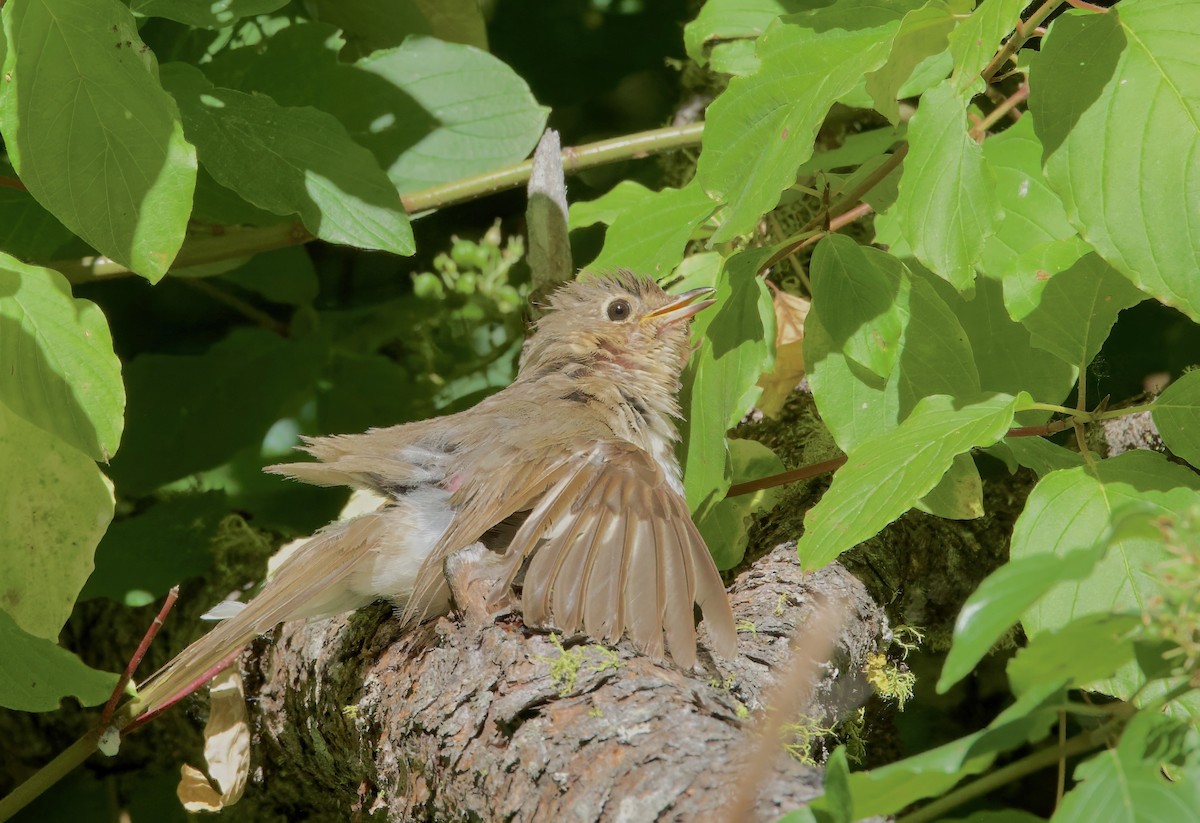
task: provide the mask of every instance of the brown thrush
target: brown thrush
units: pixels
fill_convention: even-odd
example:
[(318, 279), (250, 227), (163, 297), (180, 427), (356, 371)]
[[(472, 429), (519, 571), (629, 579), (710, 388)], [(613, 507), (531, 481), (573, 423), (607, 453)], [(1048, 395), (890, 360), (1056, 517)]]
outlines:
[(451, 597), (442, 566), (448, 556), (479, 541), (497, 551), (502, 574), (495, 596), (507, 594), (522, 572), (520, 603), (525, 622), (614, 643), (625, 633), (642, 652), (661, 657), (665, 650), (685, 668), (697, 661), (693, 603), (700, 605), (715, 651), (729, 657), (735, 650), (735, 626), (722, 581), (686, 505), (676, 456), (679, 377), (689, 355), (690, 318), (713, 301), (697, 299), (711, 290), (698, 288), (674, 298), (651, 281), (625, 272), (567, 283), (551, 296), (549, 308), (525, 347), (515, 383), (468, 410), (449, 416), (356, 434), (312, 438), (304, 448), (321, 462), (277, 465), (267, 470), (319, 485), (342, 485), (373, 490), (386, 500), (376, 511), (326, 526), (288, 559), (254, 599), (177, 657), (143, 686), (136, 708), (152, 712), (217, 673), (247, 641), (286, 620), (343, 613), (384, 597), (403, 607), (405, 620), (418, 620), (448, 611)]

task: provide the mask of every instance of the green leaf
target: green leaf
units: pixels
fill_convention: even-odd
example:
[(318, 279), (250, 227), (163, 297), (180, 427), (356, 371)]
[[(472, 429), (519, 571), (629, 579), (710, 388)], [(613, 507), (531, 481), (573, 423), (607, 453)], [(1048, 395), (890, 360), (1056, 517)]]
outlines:
[(129, 8), (138, 17), (161, 17), (199, 28), (218, 29), (231, 25), (240, 18), (273, 12), (287, 4), (287, 0), (130, 0)]
[[(0, 187), (0, 251), (21, 259), (30, 260), (48, 259), (59, 249), (74, 239), (74, 235), (27, 192), (7, 187)], [(16, 178), (16, 172), (8, 163), (0, 161), (0, 177)], [(0, 66), (4, 60), (0, 52)], [(0, 36), (0, 45), (4, 42)]]
[(261, 444), (263, 436), (298, 392), (310, 390), (326, 359), (326, 342), (318, 336), (286, 340), (256, 328), (239, 328), (199, 357), (149, 354), (136, 358), (125, 368), (129, 396), (128, 427), (122, 450), (113, 461), (110, 473), (125, 495), (140, 495), (174, 479), (220, 465), (246, 446)]
[(173, 496), (134, 516), (114, 521), (96, 549), (95, 570), (79, 594), (79, 600), (102, 597), (128, 605), (140, 605), (165, 594), (172, 586), (205, 573), (212, 565), (211, 542), (222, 519), (229, 515), (231, 506), (225, 494), (217, 490)]
[(316, 297), (319, 289), (318, 279), (310, 257), (303, 248), (291, 247), (258, 254), (247, 263), (230, 272), (221, 275), (221, 279), (233, 283), (242, 288), (260, 295), (272, 302), (296, 306), (310, 305)]
[(615, 217), (606, 234), (604, 246), (599, 255), (585, 268), (594, 272), (610, 271), (619, 268), (626, 268), (658, 278), (668, 275), (682, 261), (687, 244), (697, 229), (716, 210), (716, 205), (694, 180), (681, 189), (666, 188), (642, 199)]
[[(1005, 276), (1014, 260), (1027, 250), (1042, 243), (1071, 238), (1077, 233), (1068, 220), (1062, 202), (1049, 186), (1042, 169), (1042, 146), (1035, 133), (1032, 114), (1026, 112), (1017, 123), (998, 135), (989, 137), (983, 144), (983, 155), (995, 178), (997, 200), (1002, 215), (992, 235), (987, 239), (979, 262), (981, 269), (991, 277)], [(975, 14), (1001, 6), (996, 0), (988, 0)], [(1023, 0), (1015, 0), (1018, 7), (1025, 5)]]
[(1096, 254), (1090, 253), (1079, 259), (1069, 268), (1043, 281), (1037, 308), (1021, 318), (1021, 323), (1030, 331), (1032, 343), (1080, 369), (1086, 368), (1096, 356), (1116, 321), (1119, 312), (1142, 301), (1146, 296)]
[(1060, 558), (1041, 555), (1012, 560), (988, 576), (968, 598), (956, 619), (952, 646), (944, 664), (937, 686), (937, 692), (944, 693), (970, 673), (1008, 629), (1019, 621), (1020, 617), (1052, 588), (1063, 581), (1081, 580), (1088, 576), (1107, 550), (1107, 541), (1097, 540), (1095, 544), (1069, 552)]
[(163, 67), (163, 80), (180, 105), (189, 138), (194, 141), (205, 167), (219, 183), (231, 189), (256, 206), (281, 215), (297, 213), (307, 229), (322, 240), (407, 255), (415, 251), (411, 229), (397, 192), (368, 151), (355, 144), (334, 117), (312, 108), (283, 108), (267, 98), (214, 87), (197, 68), (175, 63)]
[(1007, 672), (1014, 694), (1019, 696), (1043, 684), (1052, 682), (1071, 687), (1083, 687), (1094, 681), (1111, 676), (1134, 658), (1134, 643), (1129, 636), (1131, 631), (1141, 625), (1141, 615), (1091, 614), (1074, 621), (1059, 630), (1038, 635), (1008, 663)]
[(999, 48), (1004, 37), (1015, 29), (1021, 18), (1020, 13), (1028, 4), (1027, 0), (989, 0), (980, 3), (965, 21), (949, 36), (950, 48), (954, 66), (952, 79), (955, 89), (963, 93), (979, 82), (979, 75)]
[(1196, 467), (1200, 467), (1200, 371), (1191, 371), (1183, 375), (1169, 386), (1155, 401), (1152, 408), (1154, 422), (1164, 442), (1171, 451)]
[(844, 551), (873, 536), (931, 491), (950, 468), (955, 457), (977, 447), (991, 445), (1003, 437), (1011, 424), (1014, 412), (1026, 400), (1003, 395), (990, 395), (969, 400), (937, 395), (923, 399), (896, 430), (865, 441), (850, 453), (848, 462), (835, 474), (831, 487), (806, 517), (804, 534), (796, 547), (805, 569), (821, 568)]
[[(704, 512), (697, 525), (719, 568), (723, 570), (737, 566), (743, 558), (748, 541), (749, 527), (754, 516), (773, 507), (778, 497), (779, 489), (773, 488), (721, 500)], [(727, 444), (731, 469), (731, 482), (736, 483), (759, 479), (781, 473), (785, 470), (783, 463), (768, 447), (756, 441), (740, 439), (728, 439)]]
[(175, 102), (160, 88), (156, 60), (139, 38), (133, 16), (120, 0), (13, 0), (4, 6), (3, 18), (8, 50), (3, 69), (6, 81), (0, 87), (0, 126), (9, 156), (30, 193), (61, 222), (99, 251), (155, 283), (165, 274), (184, 239), (196, 174), (195, 151), (185, 138)]
[(1082, 466), (1085, 462), (1080, 454), (1041, 437), (1008, 437), (1002, 443), (1007, 447), (1017, 463), (1033, 470), (1040, 478), (1054, 471)]
[(729, 205), (723, 225), (712, 238), (718, 243), (752, 230), (760, 217), (778, 204), (782, 192), (794, 183), (798, 167), (811, 156), (816, 133), (833, 103), (852, 88), (866, 72), (879, 68), (887, 58), (898, 23), (911, 4), (897, 0), (843, 1), (831, 7), (788, 17), (772, 25), (758, 41), (759, 69), (749, 77), (736, 77), (708, 109), (702, 151), (697, 170), (698, 183), (712, 196)]
[[(1037, 483), (1014, 527), (1010, 549), (1012, 560), (1035, 557), (1060, 558), (1075, 548), (1097, 544), (1118, 509), (1136, 503), (1148, 512), (1145, 517), (1182, 512), (1200, 502), (1200, 477), (1185, 467), (1171, 463), (1161, 454), (1137, 449), (1096, 463), (1094, 471), (1086, 466), (1053, 472)], [(1076, 582), (1061, 582), (1024, 614), (1022, 621), (1029, 636), (1061, 628), (1081, 616), (1096, 613), (1141, 612), (1148, 599), (1158, 594), (1161, 585), (1151, 567), (1166, 560), (1170, 554), (1156, 530), (1127, 528), (1114, 534), (1110, 550), (1087, 577)], [(1141, 684), (1141, 677), (1132, 664), (1102, 686), (1106, 692), (1126, 698)]]
[(640, 183), (630, 180), (622, 180), (606, 193), (590, 201), (579, 201), (570, 203), (568, 227), (573, 230), (598, 224), (611, 225), (621, 215), (650, 198), (654, 197), (656, 193)]
[(1077, 234), (1065, 239), (1042, 242), (1026, 249), (1007, 262), (1002, 271), (1005, 304), (1011, 318), (1020, 321), (1038, 309), (1045, 287), (1055, 275), (1068, 270), (1093, 251)]
[[(970, 396), (980, 393), (979, 378), (965, 330), (933, 288), (922, 278), (914, 277), (907, 267), (888, 254), (866, 246), (850, 252), (847, 239), (829, 237), (828, 252), (814, 258), (810, 273), (816, 290), (827, 290), (827, 284), (864, 283), (852, 293), (834, 292), (838, 297), (831, 302), (815, 301), (805, 321), (805, 358), (814, 397), (823, 419), (841, 450), (849, 452), (866, 440), (894, 429), (923, 397), (938, 394)], [(904, 328), (895, 364), (885, 380), (854, 363), (843, 353), (851, 328), (864, 340), (887, 339), (889, 331), (876, 334), (872, 326), (877, 317), (890, 321), (890, 316), (869, 308), (858, 292), (866, 289), (875, 295), (895, 294), (895, 313)], [(835, 336), (827, 330), (827, 313), (840, 334)]]
[(429, 35), (443, 41), (466, 44), (486, 50), (488, 46), (485, 21), (478, 0), (398, 0), (382, 4), (374, 0), (314, 0), (316, 17), (341, 29), (347, 41), (346, 51), (349, 56), (369, 55), (373, 52), (399, 45), (410, 35)]
[(902, 262), (886, 253), (862, 245), (843, 235), (830, 233), (816, 245), (810, 265), (814, 305), (820, 308), (823, 325), (837, 347), (851, 363), (865, 367), (877, 376), (885, 379), (894, 369), (900, 353), (900, 344), (908, 313), (900, 298), (908, 272)]
[[(976, 281), (975, 294), (969, 300), (940, 280), (931, 281), (941, 296), (966, 332), (979, 376), (981, 390), (1015, 394), (1023, 389), (1040, 402), (1057, 404), (1067, 397), (1077, 378), (1077, 369), (1060, 359), (1033, 345), (1029, 329), (1012, 319), (1005, 308), (1002, 285), (997, 281), (982, 278)], [(1049, 412), (1030, 410), (1018, 414), (1017, 422), (1032, 425), (1043, 422), (1049, 417)]]
[(6, 612), (0, 609), (0, 654), (6, 662), (0, 669), (0, 706), (21, 711), (42, 712), (57, 710), (63, 697), (74, 696), (85, 706), (97, 705), (106, 701), (117, 684), (118, 675), (93, 669), (85, 665), (77, 656), (48, 640), (23, 631)]
[(705, 65), (712, 51), (736, 41), (753, 41), (763, 33), (770, 23), (782, 15), (821, 7), (829, 5), (834, 0), (711, 0), (703, 4), (696, 18), (684, 26), (684, 44), (688, 57), (699, 66)]
[(852, 794), (850, 787), (850, 772), (845, 747), (839, 745), (829, 757), (824, 766), (824, 805), (829, 813), (828, 817), (822, 817), (822, 823), (852, 823), (855, 819)]
[(9, 410), (95, 459), (105, 461), (117, 450), (124, 423), (125, 392), (121, 377), (121, 365), (114, 352), (107, 322), (99, 308), (89, 301), (73, 298), (67, 280), (53, 270), (25, 265), (0, 252), (0, 364), (0, 400)]
[(725, 435), (750, 410), (761, 391), (757, 384), (760, 375), (772, 366), (775, 335), (775, 315), (771, 293), (756, 272), (772, 251), (760, 248), (738, 253), (728, 258), (717, 282), (716, 306), (707, 311), (707, 326), (699, 321), (694, 333), (704, 337), (689, 369), (693, 379), (681, 399), (681, 405), (688, 410), (686, 430), (683, 434), (686, 494), (692, 511), (700, 514), (723, 498), (730, 482), (730, 467)]
[(1146, 823), (1150, 821), (1200, 821), (1200, 787), (1195, 780), (1171, 781), (1164, 777), (1158, 762), (1125, 752), (1119, 748), (1101, 751), (1075, 768), (1074, 775), (1077, 785), (1067, 793), (1052, 819), (1054, 823), (1092, 823), (1101, 819), (1108, 823)]
[(54, 641), (70, 614), (77, 595), (93, 569), (93, 553), (113, 514), (114, 500), (111, 486), (90, 457), (12, 412), (4, 403), (0, 403), (0, 496), (4, 506), (0, 522), (0, 594), (0, 605), (25, 632)]
[(283, 30), (266, 42), (261, 50), (237, 50), (218, 56), (208, 74), (219, 85), (266, 94), (282, 106), (314, 106), (338, 118), (353, 139), (372, 152), (397, 189), (404, 194), (499, 168), (527, 158), (543, 132), (548, 110), (537, 103), (525, 81), (505, 63), (478, 49), (425, 37), (411, 37), (400, 46), (376, 52), (349, 65), (338, 61), (336, 30), (322, 24), (302, 24)]
[(394, 361), (381, 355), (359, 355), (337, 352), (323, 375), (317, 401), (317, 417), (320, 430), (326, 432), (359, 432), (371, 427), (382, 427), (433, 416), (432, 399), (415, 393), (395, 391), (395, 387), (414, 384), (413, 376)]
[(1200, 37), (1200, 6), (1190, 0), (1127, 0), (1105, 15), (1073, 10), (1053, 21), (1030, 75), (1030, 106), (1043, 147), (1047, 177), (1064, 202), (1069, 219), (1100, 255), (1144, 291), (1200, 321), (1200, 235), (1194, 220), (1200, 183), (1200, 165), (1194, 161), (1200, 148), (1200, 67), (1195, 63), (1193, 45)]
[(840, 168), (857, 167), (876, 158), (883, 158), (888, 150), (904, 139), (906, 126), (873, 129), (848, 135), (842, 143), (835, 148), (816, 152), (797, 169), (798, 176), (813, 176), (822, 171), (827, 172)]
[(954, 5), (938, 0), (932, 0), (925, 5), (908, 12), (902, 20), (893, 42), (890, 56), (882, 67), (866, 75), (865, 87), (875, 104), (876, 110), (894, 124), (901, 122), (898, 101), (902, 88), (922, 61), (945, 50), (947, 46), (947, 37), (957, 25), (957, 14), (969, 10), (970, 4), (955, 0)]
[(918, 260), (960, 290), (968, 289), (974, 281), (974, 266), (981, 256), (986, 239), (993, 231), (998, 210), (994, 177), (984, 161), (981, 147), (967, 132), (966, 108), (960, 95), (948, 81), (923, 94), (921, 102), (909, 125), (910, 149), (899, 184), (899, 197), (892, 210), (902, 234)]

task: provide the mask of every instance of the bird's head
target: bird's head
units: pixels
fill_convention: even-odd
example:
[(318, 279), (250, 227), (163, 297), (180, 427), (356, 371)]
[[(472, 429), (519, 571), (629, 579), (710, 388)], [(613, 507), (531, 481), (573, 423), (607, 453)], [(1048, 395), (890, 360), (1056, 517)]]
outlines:
[(679, 295), (668, 294), (654, 281), (623, 270), (611, 275), (593, 275), (565, 284), (551, 295), (547, 313), (537, 321), (535, 334), (529, 339), (521, 360), (521, 374), (555, 369), (575, 362), (611, 377), (650, 389), (661, 387), (673, 394), (678, 388), (678, 379), (690, 353), (690, 319), (714, 301), (700, 299), (713, 290), (707, 288), (695, 289)]

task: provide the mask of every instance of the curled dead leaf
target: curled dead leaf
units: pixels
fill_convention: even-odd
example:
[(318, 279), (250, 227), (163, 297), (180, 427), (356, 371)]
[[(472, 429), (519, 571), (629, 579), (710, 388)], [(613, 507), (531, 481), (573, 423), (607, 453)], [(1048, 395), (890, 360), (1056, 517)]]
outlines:
[(780, 412), (787, 398), (805, 374), (803, 351), (804, 323), (812, 301), (776, 289), (774, 293), (774, 305), (776, 317), (776, 356), (774, 368), (761, 376), (758, 384), (763, 390), (757, 406), (765, 415), (774, 417)]
[(213, 680), (210, 690), (210, 716), (205, 728), (205, 756), (208, 767), (208, 776), (198, 769), (186, 764), (181, 767), (181, 778), (176, 794), (187, 810), (193, 812), (201, 811), (216, 812), (237, 802), (243, 794), (248, 776), (250, 761), (250, 733), (247, 721), (243, 682), (239, 671), (233, 667), (223, 672)]

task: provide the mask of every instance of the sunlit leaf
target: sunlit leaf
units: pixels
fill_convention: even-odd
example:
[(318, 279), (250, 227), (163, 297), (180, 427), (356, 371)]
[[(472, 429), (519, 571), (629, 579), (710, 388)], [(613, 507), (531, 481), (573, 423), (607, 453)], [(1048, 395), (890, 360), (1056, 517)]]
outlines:
[(1043, 149), (1047, 177), (1063, 201), (1069, 219), (1102, 257), (1146, 292), (1200, 320), (1200, 235), (1194, 219), (1200, 199), (1200, 165), (1195, 159), (1200, 148), (1200, 67), (1194, 59), (1194, 45), (1200, 37), (1200, 6), (1190, 0), (1126, 0), (1106, 14), (1071, 10), (1053, 22), (1031, 71), (1029, 104)]

